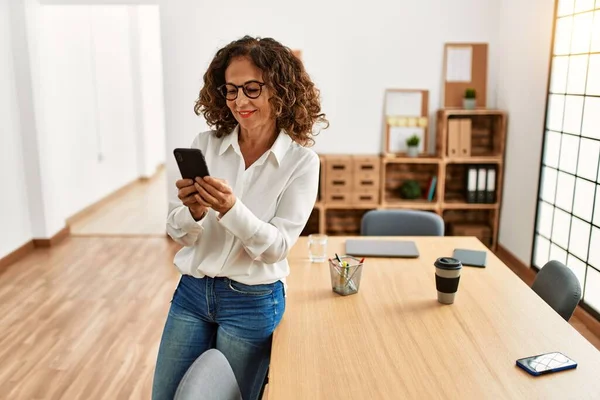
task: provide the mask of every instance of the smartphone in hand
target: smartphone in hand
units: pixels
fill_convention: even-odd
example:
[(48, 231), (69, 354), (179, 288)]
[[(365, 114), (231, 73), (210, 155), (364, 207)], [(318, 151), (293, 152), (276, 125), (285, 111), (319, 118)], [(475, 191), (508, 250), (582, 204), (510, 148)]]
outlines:
[(174, 155), (183, 179), (190, 179), (194, 180), (197, 177), (203, 178), (210, 175), (205, 158), (201, 150), (190, 148), (176, 148), (174, 151)]

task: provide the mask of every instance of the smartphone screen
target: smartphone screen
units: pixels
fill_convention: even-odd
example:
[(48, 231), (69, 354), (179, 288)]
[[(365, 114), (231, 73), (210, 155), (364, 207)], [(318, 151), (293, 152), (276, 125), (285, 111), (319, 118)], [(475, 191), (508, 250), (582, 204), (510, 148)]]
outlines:
[(563, 354), (559, 352), (553, 352), (529, 357), (517, 360), (517, 365), (533, 375), (538, 375), (565, 370), (568, 369), (576, 368), (577, 364), (576, 362)]

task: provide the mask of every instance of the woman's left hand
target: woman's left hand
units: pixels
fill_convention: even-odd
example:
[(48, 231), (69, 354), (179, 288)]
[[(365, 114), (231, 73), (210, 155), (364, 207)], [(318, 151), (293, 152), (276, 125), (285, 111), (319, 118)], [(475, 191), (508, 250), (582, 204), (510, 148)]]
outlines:
[(225, 180), (207, 176), (203, 178), (196, 177), (195, 187), (202, 198), (216, 211), (223, 215), (231, 209), (235, 203), (236, 199), (231, 188)]

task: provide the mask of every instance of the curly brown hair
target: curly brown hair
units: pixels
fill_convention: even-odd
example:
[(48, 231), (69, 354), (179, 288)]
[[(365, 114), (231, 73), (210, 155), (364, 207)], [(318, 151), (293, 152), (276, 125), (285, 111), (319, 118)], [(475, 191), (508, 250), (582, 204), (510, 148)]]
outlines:
[(273, 95), (269, 100), (276, 121), (277, 130), (285, 130), (292, 139), (302, 145), (307, 146), (314, 144), (313, 136), (319, 132), (312, 131), (317, 123), (327, 128), (329, 123), (321, 111), (319, 92), (305, 70), (301, 61), (293, 54), (291, 50), (272, 38), (256, 38), (245, 36), (240, 39), (232, 42), (217, 52), (203, 78), (204, 83), (193, 111), (198, 115), (203, 114), (209, 126), (215, 127), (217, 137), (228, 135), (238, 123), (235, 119), (218, 89), (225, 81), (225, 71), (234, 57), (248, 57), (263, 73), (263, 79)]

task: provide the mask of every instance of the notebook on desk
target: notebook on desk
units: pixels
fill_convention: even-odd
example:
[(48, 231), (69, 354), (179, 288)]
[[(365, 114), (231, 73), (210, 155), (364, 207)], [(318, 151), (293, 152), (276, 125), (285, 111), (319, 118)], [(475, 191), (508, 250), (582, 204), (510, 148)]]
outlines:
[(453, 258), (460, 260), (464, 266), (482, 267), (482, 268), (486, 266), (486, 257), (487, 253), (485, 251), (481, 251), (466, 249), (455, 249), (453, 253)]
[(353, 239), (348, 239), (346, 242), (345, 254), (355, 256), (387, 257), (410, 258), (415, 258), (419, 257), (419, 252), (414, 241), (403, 241), (372, 239), (361, 240)]

